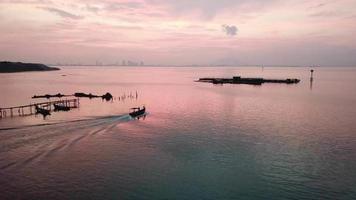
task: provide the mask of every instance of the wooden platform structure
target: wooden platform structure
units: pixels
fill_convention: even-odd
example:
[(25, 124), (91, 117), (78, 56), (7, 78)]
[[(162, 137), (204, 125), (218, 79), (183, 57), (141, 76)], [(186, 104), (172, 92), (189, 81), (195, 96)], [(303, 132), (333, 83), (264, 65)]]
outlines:
[(72, 108), (78, 108), (80, 103), (79, 102), (79, 98), (76, 98), (72, 99), (67, 99), (63, 100), (51, 101), (26, 105), (4, 108), (0, 108), (0, 119), (2, 118), (20, 116), (28, 116), (33, 115), (37, 112), (35, 108), (36, 106), (47, 109), (51, 111), (54, 110), (54, 104), (61, 105)]
[(264, 83), (279, 83), (292, 84), (296, 84), (300, 82), (300, 80), (298, 79), (289, 79), (291, 78), (285, 79), (274, 79), (254, 78), (243, 78), (239, 76), (235, 76), (232, 78), (198, 78), (200, 79), (195, 82), (204, 82), (216, 84), (244, 84), (257, 85), (261, 85)]

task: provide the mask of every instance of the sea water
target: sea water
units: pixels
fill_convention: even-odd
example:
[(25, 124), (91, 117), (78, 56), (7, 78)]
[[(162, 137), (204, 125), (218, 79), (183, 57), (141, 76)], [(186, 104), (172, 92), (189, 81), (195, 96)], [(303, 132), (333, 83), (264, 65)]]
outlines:
[[(115, 100), (107, 102), (100, 99), (80, 99), (80, 107), (67, 112), (54, 113), (44, 120), (41, 116), (19, 117), (0, 119), (0, 199), (356, 199), (356, 68), (330, 67), (314, 68), (314, 80), (310, 82), (310, 68), (293, 67), (83, 67), (63, 67), (61, 71), (0, 74), (0, 107), (8, 107), (48, 101), (47, 99), (30, 99), (34, 95), (83, 92), (101, 95), (110, 92)], [(248, 77), (279, 78), (301, 78), (300, 84), (264, 84), (260, 86), (246, 85), (217, 85), (195, 82), (199, 77), (231, 77), (237, 75)], [(128, 116), (131, 107), (144, 106), (148, 109), (146, 117), (138, 120)]]

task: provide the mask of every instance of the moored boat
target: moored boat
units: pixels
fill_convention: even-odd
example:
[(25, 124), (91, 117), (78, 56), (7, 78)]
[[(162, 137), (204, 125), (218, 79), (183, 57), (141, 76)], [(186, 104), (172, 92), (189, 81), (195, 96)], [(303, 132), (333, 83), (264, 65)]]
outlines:
[(54, 111), (69, 111), (70, 109), (70, 107), (62, 105), (57, 104), (53, 104), (54, 106)]
[(47, 115), (51, 115), (50, 112), (51, 111), (43, 108), (40, 108), (40, 107), (36, 105), (35, 107), (36, 111), (36, 114), (41, 114), (43, 117), (45, 119)]

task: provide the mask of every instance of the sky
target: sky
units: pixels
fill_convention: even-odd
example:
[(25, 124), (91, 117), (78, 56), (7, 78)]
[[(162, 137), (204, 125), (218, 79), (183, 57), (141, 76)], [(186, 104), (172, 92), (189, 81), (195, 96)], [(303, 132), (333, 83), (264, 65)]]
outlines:
[(147, 64), (172, 65), (210, 65), (219, 64), (242, 65), (275, 65), (308, 66), (312, 65), (329, 66), (356, 66), (356, 0), (196, 0), (8, 0), (0, 0), (0, 60), (31, 62), (40, 62), (49, 64), (62, 63), (75, 63), (88, 64), (97, 62), (106, 63), (115, 63), (124, 60), (143, 61)]

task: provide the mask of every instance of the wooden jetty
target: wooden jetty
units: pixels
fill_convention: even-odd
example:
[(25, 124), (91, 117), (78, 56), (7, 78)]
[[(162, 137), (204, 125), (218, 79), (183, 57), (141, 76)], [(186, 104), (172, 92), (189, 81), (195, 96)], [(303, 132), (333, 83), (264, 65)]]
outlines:
[(78, 108), (80, 103), (79, 102), (79, 98), (75, 98), (71, 99), (67, 99), (63, 100), (51, 101), (26, 105), (4, 108), (0, 108), (0, 119), (2, 118), (20, 116), (25, 116), (34, 115), (36, 112), (36, 106), (47, 109), (48, 110), (54, 110), (54, 104), (58, 105), (62, 105), (66, 107), (73, 108)]
[(239, 76), (235, 76), (232, 78), (201, 78), (196, 82), (206, 82), (216, 84), (227, 84), (225, 83), (232, 84), (246, 84), (257, 85), (261, 85), (264, 83), (276, 83), (295, 84), (300, 82), (300, 80), (298, 79), (273, 79), (253, 78), (242, 78)]

